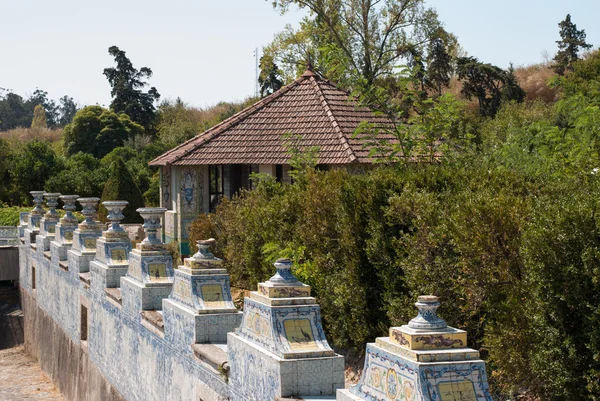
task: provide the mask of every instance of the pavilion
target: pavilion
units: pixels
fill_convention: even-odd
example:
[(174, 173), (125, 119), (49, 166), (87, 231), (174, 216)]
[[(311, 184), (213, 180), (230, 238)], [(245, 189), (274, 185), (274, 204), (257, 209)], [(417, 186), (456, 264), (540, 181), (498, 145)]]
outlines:
[[(179, 240), (181, 255), (189, 255), (188, 228), (200, 213), (213, 212), (222, 196), (230, 197), (240, 189), (251, 187), (250, 173), (268, 173), (285, 182), (290, 182), (289, 154), (286, 145), (286, 134), (301, 138), (302, 147), (318, 147), (318, 165), (323, 168), (344, 168), (359, 172), (372, 164), (368, 149), (361, 140), (353, 135), (360, 122), (367, 121), (375, 126), (389, 126), (389, 120), (381, 115), (377, 115), (367, 108), (358, 106), (349, 93), (337, 87), (311, 70), (307, 70), (300, 78), (222, 122), (151, 161), (150, 166), (160, 166), (160, 204), (168, 210), (165, 216), (163, 237), (166, 243)], [(394, 140), (391, 135), (381, 133), (381, 139)]]

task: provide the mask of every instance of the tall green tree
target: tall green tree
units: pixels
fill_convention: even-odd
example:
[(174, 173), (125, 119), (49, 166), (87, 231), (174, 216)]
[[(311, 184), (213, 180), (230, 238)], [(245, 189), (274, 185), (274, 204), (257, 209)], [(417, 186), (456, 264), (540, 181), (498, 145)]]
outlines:
[(111, 110), (105, 109), (99, 106), (87, 106), (77, 112), (71, 124), (67, 125), (64, 130), (64, 144), (66, 155), (69, 156), (81, 152), (88, 153), (97, 158), (101, 158), (112, 151), (114, 148), (122, 146), (127, 139), (140, 135), (144, 132), (144, 128), (131, 120), (127, 114), (118, 114)]
[(31, 115), (23, 99), (20, 95), (10, 92), (0, 96), (0, 131), (4, 131), (19, 127), (29, 127), (31, 124)]
[(60, 116), (58, 121), (58, 125), (62, 127), (66, 126), (66, 125), (71, 123), (78, 109), (76, 104), (72, 97), (66, 95), (59, 99), (60, 106), (58, 107)]
[(258, 78), (258, 82), (260, 86), (260, 94), (262, 98), (268, 95), (273, 93), (278, 90), (283, 86), (283, 79), (279, 70), (278, 66), (274, 63), (272, 58), (268, 56), (263, 55), (260, 60), (260, 74)]
[(479, 114), (486, 117), (491, 117), (495, 116), (503, 101), (510, 101), (523, 102), (525, 95), (523, 89), (519, 86), (513, 70), (506, 71), (496, 66), (486, 63), (480, 62), (476, 57), (462, 57), (457, 60), (457, 74), (463, 85), (461, 91), (468, 99), (477, 98), (479, 105)]
[(561, 40), (555, 42), (558, 44), (559, 50), (554, 58), (554, 62), (553, 68), (556, 73), (563, 76), (567, 71), (571, 71), (573, 63), (579, 59), (579, 54), (581, 50), (592, 48), (592, 45), (587, 43), (585, 30), (578, 30), (576, 25), (572, 22), (570, 13), (568, 14), (565, 19), (559, 23)]
[(443, 88), (448, 87), (453, 73), (453, 67), (452, 63), (453, 59), (444, 40), (440, 37), (439, 37), (432, 40), (429, 44), (427, 58), (427, 76), (426, 83), (427, 87), (435, 91), (437, 96), (441, 96)]
[(116, 45), (109, 48), (109, 53), (114, 59), (117, 67), (105, 68), (104, 73), (111, 86), (111, 95), (113, 99), (110, 106), (112, 110), (118, 113), (125, 113), (135, 122), (143, 126), (150, 135), (154, 132), (154, 128), (156, 115), (154, 103), (159, 100), (160, 95), (156, 88), (152, 87), (145, 93), (144, 88), (149, 84), (146, 82), (153, 74), (151, 68), (145, 67), (136, 70), (124, 51), (120, 50)]

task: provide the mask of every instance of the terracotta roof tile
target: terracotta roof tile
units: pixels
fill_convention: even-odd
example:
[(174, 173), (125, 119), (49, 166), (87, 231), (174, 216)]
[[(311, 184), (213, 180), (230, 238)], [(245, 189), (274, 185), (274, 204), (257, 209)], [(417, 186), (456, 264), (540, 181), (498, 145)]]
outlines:
[[(319, 164), (341, 164), (369, 162), (368, 153), (359, 138), (353, 137), (354, 131), (362, 121), (368, 121), (378, 126), (389, 126), (390, 122), (385, 117), (376, 115), (368, 109), (359, 107), (349, 98), (349, 94), (313, 73), (306, 73), (297, 80), (199, 135), (180, 145), (151, 161), (150, 165), (259, 164), (286, 164), (289, 158), (285, 145), (284, 134), (302, 135), (301, 146), (319, 146)], [(390, 135), (382, 134), (381, 138), (394, 139)]]

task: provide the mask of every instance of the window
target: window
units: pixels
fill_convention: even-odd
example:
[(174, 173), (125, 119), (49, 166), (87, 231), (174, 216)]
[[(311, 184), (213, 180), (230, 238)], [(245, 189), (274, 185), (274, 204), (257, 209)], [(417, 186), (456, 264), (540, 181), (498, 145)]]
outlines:
[(209, 208), (210, 212), (214, 212), (219, 202), (220, 198), (224, 195), (223, 176), (223, 165), (209, 165), (209, 175), (210, 179), (209, 188), (209, 199), (210, 203)]
[(281, 164), (277, 165), (276, 166), (276, 178), (277, 182), (283, 182), (283, 165), (279, 165)]
[(88, 335), (88, 311), (87, 307), (82, 304), (81, 305), (81, 314), (80, 319), (81, 317), (80, 328), (80, 337), (81, 341), (86, 341), (87, 343)]
[(32, 264), (31, 269), (31, 289), (34, 290), (36, 289), (36, 270), (34, 266)]

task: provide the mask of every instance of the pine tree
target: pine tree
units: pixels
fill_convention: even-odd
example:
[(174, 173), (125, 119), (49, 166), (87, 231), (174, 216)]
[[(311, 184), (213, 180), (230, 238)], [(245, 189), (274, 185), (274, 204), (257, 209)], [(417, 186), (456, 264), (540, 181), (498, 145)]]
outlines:
[(35, 106), (33, 116), (31, 127), (32, 128), (42, 129), (47, 127), (46, 113), (44, 107), (40, 104), (39, 104)]
[(442, 96), (442, 89), (449, 86), (453, 72), (452, 61), (452, 57), (448, 52), (445, 44), (443, 38), (436, 38), (430, 42), (427, 57), (427, 77), (426, 81), (427, 87), (435, 91), (438, 96)]
[(552, 68), (558, 75), (563, 75), (568, 71), (572, 71), (572, 64), (579, 59), (579, 52), (583, 49), (588, 49), (593, 46), (585, 42), (586, 36), (585, 30), (577, 30), (576, 24), (571, 21), (571, 15), (567, 14), (565, 20), (559, 23), (561, 40), (555, 42), (558, 44), (559, 50), (554, 59), (555, 62)]
[(260, 92), (261, 98), (271, 94), (280, 89), (283, 85), (283, 81), (281, 74), (277, 65), (273, 62), (272, 58), (266, 56), (262, 56), (260, 60), (260, 74), (258, 78), (258, 82), (260, 86)]
[[(135, 210), (141, 207), (145, 207), (142, 194), (122, 158), (118, 157), (112, 164), (110, 170), (110, 177), (104, 187), (101, 198), (101, 202), (115, 200), (125, 200), (129, 202), (123, 213), (125, 217), (122, 223), (142, 223), (143, 219)], [(99, 209), (99, 216), (102, 221), (106, 221), (107, 211), (105, 207), (101, 205)]]

